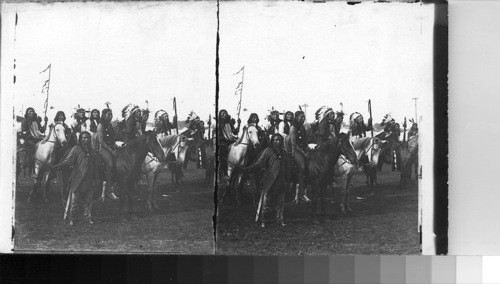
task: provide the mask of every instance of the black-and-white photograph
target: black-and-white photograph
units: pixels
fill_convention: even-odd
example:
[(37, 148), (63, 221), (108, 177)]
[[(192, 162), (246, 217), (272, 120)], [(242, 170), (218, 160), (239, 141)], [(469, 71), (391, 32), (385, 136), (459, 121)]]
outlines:
[[(277, 255), (358, 254), (422, 254), (420, 236), (424, 211), (433, 204), (423, 201), (432, 191), (432, 175), (433, 95), (432, 68), (433, 6), (419, 3), (363, 3), (352, 5), (342, 2), (220, 2), (220, 85), (218, 121), (219, 170), (216, 254), (270, 254)], [(432, 222), (423, 225), (432, 228)]]
[(2, 86), (2, 112), (13, 112), (12, 135), (2, 128), (2, 148), (11, 145), (8, 137), (12, 136), (12, 159), (1, 158), (3, 162), (12, 163), (12, 172), (2, 172), (2, 179), (12, 181), (13, 211), (13, 251), (18, 252), (82, 252), (212, 254), (215, 250), (213, 230), (214, 201), (216, 86), (215, 70), (217, 19), (217, 2), (83, 2), (42, 4), (36, 3), (2, 4), (2, 63), (2, 83), (9, 82)]

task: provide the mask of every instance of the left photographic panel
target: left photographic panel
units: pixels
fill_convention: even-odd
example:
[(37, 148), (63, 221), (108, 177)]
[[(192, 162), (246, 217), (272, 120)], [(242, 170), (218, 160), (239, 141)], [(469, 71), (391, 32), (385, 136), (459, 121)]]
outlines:
[[(215, 116), (217, 5), (216, 1), (196, 2), (173, 2), (140, 2), (61, 3), (45, 4), (28, 3), (16, 4), (2, 4), (2, 50), (1, 135), (2, 231), (12, 225), (11, 241), (7, 241), (13, 252), (60, 252), (214, 254), (215, 250), (213, 227), (214, 203), (214, 142)], [(2, 238), (2, 251), (6, 241)]]

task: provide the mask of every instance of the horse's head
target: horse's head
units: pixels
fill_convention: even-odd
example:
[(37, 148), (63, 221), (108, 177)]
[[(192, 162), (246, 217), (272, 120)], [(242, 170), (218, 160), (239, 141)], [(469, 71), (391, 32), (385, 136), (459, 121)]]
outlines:
[(65, 131), (65, 127), (61, 124), (57, 124), (55, 125), (53, 130), (55, 138), (60, 142), (63, 146), (67, 144), (68, 142), (66, 138)]
[(145, 133), (146, 137), (146, 143), (147, 151), (150, 152), (161, 162), (165, 161), (165, 156), (164, 152), (156, 135), (153, 131), (148, 131)]
[(258, 130), (255, 126), (251, 125), (247, 127), (246, 131), (249, 139), (251, 143), (255, 148), (259, 147), (260, 143), (258, 135)]
[(348, 135), (344, 134), (346, 133), (341, 133), (339, 136), (339, 140), (338, 145), (340, 154), (344, 155), (349, 162), (354, 165), (357, 165), (358, 163), (357, 155), (355, 151), (351, 141), (349, 139)]

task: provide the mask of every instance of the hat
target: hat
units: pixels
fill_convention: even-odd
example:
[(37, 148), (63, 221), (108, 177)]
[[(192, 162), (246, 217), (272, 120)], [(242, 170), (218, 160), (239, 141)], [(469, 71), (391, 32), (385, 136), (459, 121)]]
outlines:
[(135, 112), (140, 110), (138, 106), (133, 104), (129, 104), (123, 108), (122, 113), (122, 117), (126, 120)]
[(354, 121), (355, 120), (359, 117), (363, 117), (362, 116), (359, 112), (355, 112), (351, 114), (350, 117), (350, 121)]
[(331, 113), (334, 113), (332, 108), (330, 108), (326, 106), (322, 106), (321, 108), (316, 111), (315, 116), (315, 117), (318, 122), (320, 122), (327, 116)]

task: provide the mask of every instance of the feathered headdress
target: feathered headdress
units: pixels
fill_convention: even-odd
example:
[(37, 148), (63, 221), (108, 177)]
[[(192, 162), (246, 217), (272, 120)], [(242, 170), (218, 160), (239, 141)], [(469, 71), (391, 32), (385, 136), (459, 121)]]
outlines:
[(359, 112), (355, 112), (351, 114), (350, 117), (350, 122), (352, 122), (359, 117), (362, 116)]
[(156, 120), (161, 119), (159, 118), (165, 114), (169, 115), (168, 114), (166, 111), (162, 110), (158, 110), (155, 114), (155, 118)]
[(131, 116), (135, 111), (140, 110), (138, 106), (131, 103), (129, 104), (123, 108), (122, 113), (122, 117), (126, 120), (131, 117)]
[(390, 114), (386, 114), (383, 119), (381, 123), (381, 125), (385, 125), (391, 122), (394, 122), (395, 121)]
[(142, 109), (142, 112), (145, 113), (149, 114), (150, 113), (149, 108), (149, 103), (147, 99), (145, 102), (145, 108)]
[(334, 113), (332, 108), (330, 108), (326, 106), (322, 106), (321, 108), (316, 111), (315, 116), (317, 122), (321, 122), (325, 117), (331, 113)]
[(200, 117), (193, 111), (191, 111), (188, 115), (187, 121), (185, 122), (190, 122)]

